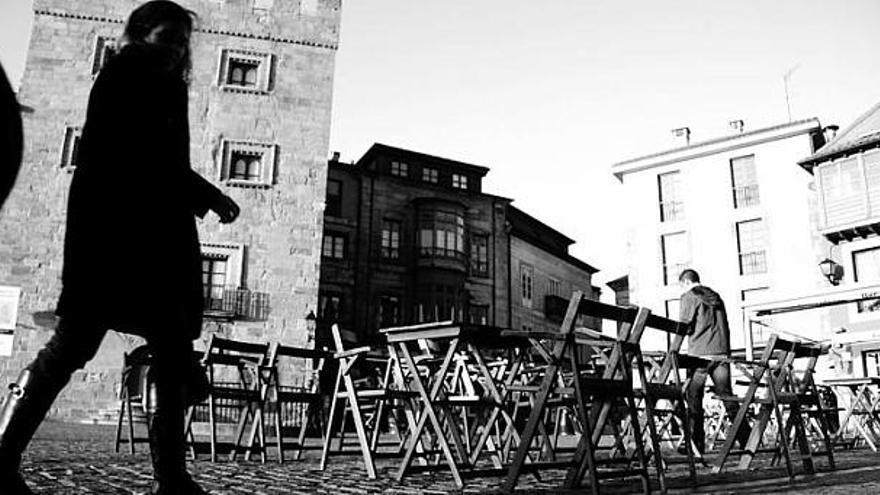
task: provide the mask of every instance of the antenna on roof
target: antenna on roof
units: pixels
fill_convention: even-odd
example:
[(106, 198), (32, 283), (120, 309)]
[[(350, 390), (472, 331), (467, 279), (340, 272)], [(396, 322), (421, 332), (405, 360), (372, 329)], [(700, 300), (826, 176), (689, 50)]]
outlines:
[(783, 78), (784, 82), (786, 102), (788, 117), (788, 121), (791, 122), (792, 118), (790, 100), (789, 83), (791, 76), (800, 66), (799, 63), (792, 67), (785, 73)]

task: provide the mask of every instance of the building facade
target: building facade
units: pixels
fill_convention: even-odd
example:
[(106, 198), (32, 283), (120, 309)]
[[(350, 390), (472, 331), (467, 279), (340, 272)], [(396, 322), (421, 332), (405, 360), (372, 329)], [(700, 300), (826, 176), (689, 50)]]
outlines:
[(545, 296), (549, 294), (567, 300), (572, 289), (581, 289), (592, 295), (591, 276), (596, 270), (568, 254), (568, 247), (573, 241), (512, 206), (510, 199), (483, 193), (482, 182), (489, 168), (375, 143), (355, 164), (340, 163), (337, 156), (330, 162), (324, 223), (318, 325), (325, 338), (330, 324), (337, 321), (351, 341), (372, 342), (379, 328), (421, 322), (452, 320), (519, 328), (558, 328), (555, 315), (546, 315)]
[[(795, 165), (799, 159), (812, 153), (824, 143), (821, 125), (816, 118), (745, 132), (740, 124), (733, 134), (614, 164), (611, 170), (623, 185), (629, 230), (628, 249), (628, 298), (630, 302), (651, 308), (653, 312), (678, 318), (680, 291), (677, 275), (685, 268), (696, 268), (704, 282), (720, 293), (726, 303), (730, 321), (732, 347), (741, 349), (747, 342), (742, 309), (743, 305), (828, 286), (818, 267), (828, 243), (815, 234), (815, 198), (810, 174)], [(754, 340), (758, 342), (774, 331), (817, 336), (828, 321), (812, 316), (808, 318), (786, 320), (784, 325), (758, 332)], [(645, 333), (646, 348), (664, 348), (664, 336)]]
[[(190, 96), (191, 153), (193, 168), (238, 202), (243, 212), (235, 223), (223, 226), (210, 217), (198, 223), (202, 241), (207, 320), (205, 330), (250, 340), (269, 340), (305, 344), (309, 339), (305, 317), (317, 304), (323, 202), (325, 194), (333, 73), (340, 17), (340, 0), (185, 0), (180, 3), (198, 13), (197, 30), (192, 37), (193, 69)], [(0, 285), (22, 288), (18, 324), (14, 331), (11, 356), (0, 356), (0, 382), (10, 382), (49, 337), (52, 331), (33, 323), (32, 315), (53, 310), (59, 294), (67, 194), (76, 159), (76, 150), (90, 88), (103, 63), (113, 54), (126, 17), (141, 0), (35, 0), (33, 29), (19, 100), (33, 111), (24, 115), (26, 142), (24, 165), (13, 194), (0, 216)], [(137, 339), (110, 332), (96, 358), (76, 374), (50, 414), (69, 420), (101, 420), (114, 409), (123, 352), (138, 344)], [(137, 283), (137, 260), (132, 260), (132, 283)], [(162, 294), (156, 294), (156, 311), (162, 311)]]
[[(825, 256), (840, 267), (835, 274), (839, 279), (839, 289), (843, 295), (856, 296), (876, 291), (860, 289), (880, 285), (880, 180), (880, 103), (866, 112), (814, 154), (798, 163), (814, 177), (817, 196), (816, 208), (817, 232), (830, 244)], [(880, 299), (867, 299), (858, 302), (833, 306), (827, 310), (828, 316), (827, 334), (836, 345), (835, 350), (845, 363), (844, 368), (854, 375), (867, 376), (880, 376)]]

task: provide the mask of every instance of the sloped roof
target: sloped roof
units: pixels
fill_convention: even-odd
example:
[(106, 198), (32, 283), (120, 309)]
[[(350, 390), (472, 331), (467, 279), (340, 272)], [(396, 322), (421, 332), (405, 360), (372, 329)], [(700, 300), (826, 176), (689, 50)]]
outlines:
[(880, 101), (853, 122), (849, 127), (838, 133), (836, 137), (824, 145), (811, 156), (799, 162), (801, 166), (809, 167), (820, 161), (824, 161), (849, 152), (880, 144)]

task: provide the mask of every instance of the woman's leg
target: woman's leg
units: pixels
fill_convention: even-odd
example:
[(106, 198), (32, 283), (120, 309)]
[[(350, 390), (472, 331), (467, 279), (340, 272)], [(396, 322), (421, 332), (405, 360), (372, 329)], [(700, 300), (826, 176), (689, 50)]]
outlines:
[(55, 399), (68, 382), (73, 372), (81, 368), (95, 356), (107, 330), (93, 325), (74, 323), (68, 319), (62, 319), (48, 343), (40, 350), (35, 359), (20, 375), (18, 381), (10, 386), (10, 392), (0, 414), (0, 485), (7, 489), (12, 486), (12, 494), (25, 494), (30, 493), (18, 472), (21, 456)]
[(205, 493), (194, 483), (186, 472), (185, 456), (184, 419), (186, 384), (192, 352), (192, 342), (185, 339), (154, 338), (147, 341), (154, 359), (150, 369), (150, 380), (154, 387), (151, 395), (149, 421), (149, 434), (154, 473), (153, 494), (198, 494)]

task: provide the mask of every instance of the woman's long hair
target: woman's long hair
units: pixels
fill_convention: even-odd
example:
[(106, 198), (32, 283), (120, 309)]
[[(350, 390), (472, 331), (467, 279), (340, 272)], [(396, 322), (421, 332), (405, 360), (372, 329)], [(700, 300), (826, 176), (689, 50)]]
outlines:
[[(194, 22), (197, 16), (193, 11), (186, 9), (176, 3), (169, 0), (151, 0), (139, 6), (130, 14), (125, 27), (122, 38), (119, 43), (120, 48), (130, 44), (146, 44), (146, 37), (158, 26), (167, 22), (182, 23), (191, 33), (194, 27)], [(191, 47), (187, 44), (184, 56), (179, 66), (174, 69), (183, 80), (188, 82), (192, 68)]]

